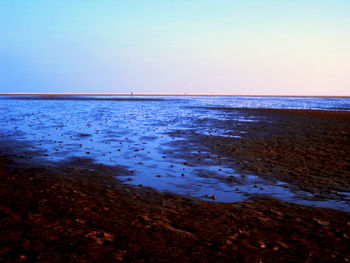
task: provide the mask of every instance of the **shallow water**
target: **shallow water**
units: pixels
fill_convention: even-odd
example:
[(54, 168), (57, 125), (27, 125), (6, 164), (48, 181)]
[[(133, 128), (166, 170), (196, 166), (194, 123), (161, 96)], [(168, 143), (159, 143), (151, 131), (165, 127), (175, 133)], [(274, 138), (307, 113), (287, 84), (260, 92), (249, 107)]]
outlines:
[[(339, 208), (350, 211), (349, 200), (342, 201), (330, 200), (324, 201), (310, 200), (310, 194), (301, 192), (293, 192), (281, 182), (269, 182), (256, 175), (243, 175), (238, 173), (233, 169), (234, 165), (224, 158), (218, 158), (205, 149), (196, 149), (189, 141), (185, 141), (186, 148), (179, 154), (175, 152), (178, 148), (173, 146), (178, 143), (183, 144), (181, 136), (172, 136), (173, 132), (181, 130), (191, 131), (203, 134), (226, 136), (239, 139), (244, 131), (234, 130), (224, 130), (217, 127), (198, 127), (198, 122), (207, 118), (216, 120), (260, 121), (252, 117), (246, 118), (237, 113), (210, 110), (205, 107), (270, 108), (285, 108), (343, 110), (350, 110), (350, 98), (344, 98), (231, 97), (136, 97), (98, 97), (25, 97), (7, 97), (0, 97), (0, 130), (1, 140), (15, 140), (30, 144), (33, 151), (38, 151), (42, 158), (57, 162), (72, 157), (89, 157), (99, 163), (124, 166), (130, 171), (129, 180), (125, 177), (126, 183), (153, 187), (162, 191), (169, 191), (199, 197), (206, 197), (216, 196), (216, 200), (226, 202), (241, 201), (250, 196), (261, 195), (269, 195), (285, 200), (311, 205)], [(197, 151), (203, 160), (199, 162), (190, 162)]]

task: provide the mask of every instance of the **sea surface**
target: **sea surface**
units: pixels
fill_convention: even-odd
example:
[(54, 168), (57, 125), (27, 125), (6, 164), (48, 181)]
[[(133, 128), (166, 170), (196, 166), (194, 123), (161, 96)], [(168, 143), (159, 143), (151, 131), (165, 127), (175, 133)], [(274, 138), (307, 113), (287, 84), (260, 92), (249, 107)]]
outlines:
[[(193, 121), (209, 118), (218, 120), (232, 118), (226, 111), (212, 111), (209, 107), (300, 109), (338, 110), (350, 111), (350, 98), (284, 97), (259, 97), (149, 96), (22, 96), (0, 96), (0, 141), (17, 141), (29, 146), (26, 150), (49, 162), (59, 162), (71, 157), (90, 158), (95, 162), (113, 166), (122, 166), (131, 173), (124, 179), (125, 183), (152, 187), (161, 191), (168, 191), (203, 198), (215, 196), (215, 201), (227, 202), (240, 201), (252, 196), (265, 195), (276, 197), (288, 201), (311, 205), (337, 208), (350, 211), (350, 199), (345, 201), (327, 200), (314, 200), (311, 194), (306, 192), (292, 192), (284, 182), (268, 181), (254, 174), (243, 175), (235, 171), (234, 165), (224, 158), (219, 163), (209, 161), (204, 164), (188, 165), (186, 157), (199, 149), (189, 149), (181, 154), (174, 154), (176, 141), (187, 139), (171, 136), (172, 132), (183, 130), (195, 130), (199, 133), (223, 136), (229, 135), (234, 139), (239, 139), (242, 134), (213, 128), (209, 131), (204, 127), (196, 127)], [(240, 184), (229, 183), (223, 179), (232, 176), (239, 178)], [(255, 121), (252, 116), (248, 119), (238, 114), (234, 118), (239, 121)]]

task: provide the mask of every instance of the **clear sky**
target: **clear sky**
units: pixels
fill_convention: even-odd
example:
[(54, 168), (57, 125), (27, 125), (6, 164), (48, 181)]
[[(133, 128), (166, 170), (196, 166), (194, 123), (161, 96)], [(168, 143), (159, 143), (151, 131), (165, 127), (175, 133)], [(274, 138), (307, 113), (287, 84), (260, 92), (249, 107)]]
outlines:
[(0, 92), (78, 92), (149, 93), (177, 93), (315, 95), (350, 95), (350, 0), (157, 0), (0, 0)]

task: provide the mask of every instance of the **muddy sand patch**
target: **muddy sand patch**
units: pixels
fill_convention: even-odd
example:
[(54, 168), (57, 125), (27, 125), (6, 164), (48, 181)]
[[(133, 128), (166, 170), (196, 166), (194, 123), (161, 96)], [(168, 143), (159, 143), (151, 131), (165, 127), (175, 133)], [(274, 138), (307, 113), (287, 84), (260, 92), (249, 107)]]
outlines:
[(148, 188), (140, 188), (123, 185), (106, 169), (89, 167), (84, 167), (82, 163), (58, 166), (48, 166), (32, 168), (23, 168), (4, 156), (0, 158), (0, 168), (0, 262), (31, 262), (35, 261), (66, 262), (220, 262), (342, 262), (350, 260), (350, 215), (344, 212), (328, 209), (315, 208), (282, 202), (274, 199), (255, 199), (243, 202), (227, 204), (206, 202), (173, 194), (163, 194)]

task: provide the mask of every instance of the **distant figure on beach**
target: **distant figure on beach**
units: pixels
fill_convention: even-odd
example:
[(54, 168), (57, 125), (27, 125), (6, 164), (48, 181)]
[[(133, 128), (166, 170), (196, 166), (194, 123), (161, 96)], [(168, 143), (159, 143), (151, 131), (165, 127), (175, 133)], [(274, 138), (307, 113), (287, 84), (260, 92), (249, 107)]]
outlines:
[(133, 92), (131, 92), (131, 96), (133, 96)]

